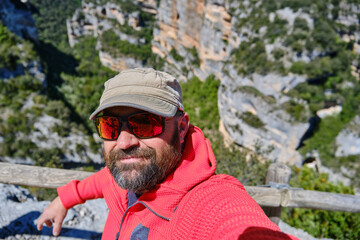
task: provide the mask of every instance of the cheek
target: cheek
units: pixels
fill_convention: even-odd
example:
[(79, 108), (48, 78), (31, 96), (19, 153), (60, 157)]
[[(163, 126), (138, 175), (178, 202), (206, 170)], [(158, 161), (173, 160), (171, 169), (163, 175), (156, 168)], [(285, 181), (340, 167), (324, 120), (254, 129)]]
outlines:
[(107, 154), (110, 153), (111, 150), (116, 146), (116, 142), (115, 141), (113, 142), (108, 141), (104, 141), (103, 146), (103, 154)]

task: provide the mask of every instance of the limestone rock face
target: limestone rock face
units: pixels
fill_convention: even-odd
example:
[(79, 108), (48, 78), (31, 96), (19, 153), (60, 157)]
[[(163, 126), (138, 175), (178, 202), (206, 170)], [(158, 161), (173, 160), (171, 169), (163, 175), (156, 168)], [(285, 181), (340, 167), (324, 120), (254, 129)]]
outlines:
[(105, 52), (101, 51), (99, 53), (99, 57), (102, 64), (107, 67), (115, 71), (121, 71), (125, 69), (128, 69), (132, 68), (141, 67), (143, 66), (141, 62), (133, 58), (127, 57), (114, 58), (109, 54)]
[[(90, 162), (101, 165), (103, 164), (103, 159), (100, 152), (94, 153), (91, 151), (89, 142), (86, 135), (80, 131), (72, 129), (67, 136), (60, 136), (58, 132), (54, 131), (54, 129), (62, 125), (62, 121), (53, 117), (44, 114), (43, 116), (39, 117), (33, 126), (34, 130), (30, 135), (24, 135), (20, 137), (23, 139), (27, 139), (37, 145), (38, 148), (43, 149), (52, 149), (56, 148), (62, 150), (62, 154), (58, 156), (62, 163), (85, 163)], [(20, 164), (33, 164), (35, 159), (25, 158), (12, 158), (5, 156), (0, 159), (6, 162)], [(99, 139), (95, 133), (94, 135), (94, 139)], [(30, 103), (27, 107), (28, 108), (32, 107)]]
[(360, 116), (357, 115), (348, 125), (347, 127), (340, 132), (336, 138), (336, 143), (337, 147), (336, 156), (339, 157), (343, 156), (356, 155), (360, 154)]
[(52, 129), (57, 126), (61, 126), (61, 120), (52, 117), (47, 115), (44, 115), (37, 120), (34, 124), (35, 131), (33, 131), (30, 137), (33, 141), (37, 143), (38, 147), (46, 149), (50, 149), (55, 147), (64, 150), (64, 155), (60, 157), (62, 157), (62, 162), (80, 162), (85, 163), (91, 161), (91, 162), (100, 164), (103, 162), (101, 154), (97, 153), (93, 153), (90, 149), (89, 143), (86, 139), (85, 135), (79, 131), (75, 131), (73, 128), (67, 137), (60, 137), (58, 133), (53, 131)]
[[(293, 121), (292, 117), (282, 109), (281, 104), (291, 99), (283, 94), (276, 88), (283, 89), (282, 85), (289, 80), (289, 77), (283, 77), (272, 75), (265, 76), (253, 75), (253, 80), (243, 77), (237, 76), (236, 78), (224, 77), (218, 92), (218, 105), (222, 121), (223, 121), (226, 131), (236, 143), (246, 148), (254, 150), (259, 145), (262, 150), (269, 151), (267, 156), (271, 159), (292, 164), (301, 164), (302, 160), (301, 156), (296, 150), (300, 143), (301, 138), (309, 127), (309, 123), (300, 123)], [(293, 81), (304, 81), (301, 78)]]
[[(109, 2), (104, 5), (96, 6), (92, 3), (82, 2), (82, 9), (77, 9), (72, 18), (67, 20), (67, 28), (70, 47), (78, 42), (78, 38), (83, 36), (88, 35), (96, 37), (106, 30), (111, 29), (115, 30), (115, 25), (117, 24), (122, 25), (127, 24), (134, 29), (139, 30), (139, 16), (137, 12), (130, 13), (126, 13), (117, 5)], [(130, 37), (125, 34), (120, 35), (121, 40), (128, 40), (132, 43), (137, 43), (135, 39)]]
[[(82, 9), (77, 9), (72, 18), (67, 20), (67, 28), (69, 43), (72, 47), (77, 43), (82, 36), (92, 36), (97, 37), (107, 30), (112, 29), (119, 38), (119, 40), (126, 41), (136, 45), (141, 44), (144, 40), (122, 32), (119, 30), (119, 26), (128, 25), (136, 31), (141, 30), (140, 23), (139, 12), (127, 12), (122, 10), (120, 6), (114, 3), (107, 3), (104, 5), (97, 6), (91, 3), (82, 2)], [(101, 50), (102, 43), (98, 40), (97, 48), (100, 50), (99, 55), (100, 60), (103, 65), (115, 71), (120, 71), (125, 69), (144, 66), (141, 61), (128, 57), (115, 57), (111, 56), (111, 53), (107, 53)], [(157, 13), (155, 9), (156, 5), (153, 1), (142, 1), (142, 9), (155, 14)]]
[[(229, 39), (231, 28), (231, 16), (226, 10), (223, 1), (206, 1), (202, 0), (198, 1), (193, 0), (189, 1), (182, 0), (172, 1), (161, 1), (157, 16), (160, 28), (154, 29), (153, 51), (163, 57), (181, 67), (198, 58), (198, 63), (194, 70), (196, 75), (198, 75), (201, 79), (205, 79), (210, 74), (219, 72), (223, 64), (222, 62), (227, 55), (227, 43)], [(172, 59), (170, 52), (173, 48), (178, 54), (185, 58), (184, 63)], [(193, 48), (196, 50), (195, 55), (188, 50)]]

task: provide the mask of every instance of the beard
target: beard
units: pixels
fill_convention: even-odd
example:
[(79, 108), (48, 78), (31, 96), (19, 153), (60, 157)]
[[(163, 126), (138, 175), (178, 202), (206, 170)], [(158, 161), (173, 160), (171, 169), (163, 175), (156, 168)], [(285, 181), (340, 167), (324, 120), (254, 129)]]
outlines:
[[(157, 150), (158, 152), (153, 148), (149, 147), (142, 149), (136, 147), (128, 149), (113, 149), (108, 153), (104, 153), (105, 163), (113, 176), (116, 183), (123, 189), (137, 193), (143, 193), (152, 189), (158, 184), (164, 181), (167, 176), (174, 171), (181, 159), (181, 150), (179, 136), (179, 134), (176, 127), (176, 129), (170, 144), (165, 147)], [(141, 158), (140, 161), (133, 163), (124, 163), (120, 160), (128, 158), (128, 157)]]

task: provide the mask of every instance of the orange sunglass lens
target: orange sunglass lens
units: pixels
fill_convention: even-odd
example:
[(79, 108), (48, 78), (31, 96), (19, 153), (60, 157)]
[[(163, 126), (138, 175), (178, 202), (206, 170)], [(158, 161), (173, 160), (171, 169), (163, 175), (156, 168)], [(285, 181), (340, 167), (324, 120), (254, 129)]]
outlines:
[(106, 117), (100, 117), (96, 119), (96, 126), (99, 134), (102, 138), (110, 140), (116, 139), (118, 137), (119, 133), (120, 126), (119, 125), (119, 121), (117, 118), (113, 117), (108, 117), (104, 116)]

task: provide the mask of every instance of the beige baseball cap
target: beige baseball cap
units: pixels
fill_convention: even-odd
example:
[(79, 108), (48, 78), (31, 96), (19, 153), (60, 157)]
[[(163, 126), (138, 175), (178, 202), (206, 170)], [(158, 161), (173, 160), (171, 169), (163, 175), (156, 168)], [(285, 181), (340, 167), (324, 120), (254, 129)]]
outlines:
[(174, 117), (178, 109), (184, 112), (184, 108), (182, 102), (182, 94), (180, 85), (176, 78), (167, 73), (148, 68), (136, 68), (134, 69), (124, 70), (114, 77), (108, 80), (104, 84), (105, 88), (100, 100), (100, 103), (97, 109), (91, 114), (89, 119), (91, 120), (104, 109), (117, 106), (122, 106), (133, 107), (165, 117)]

